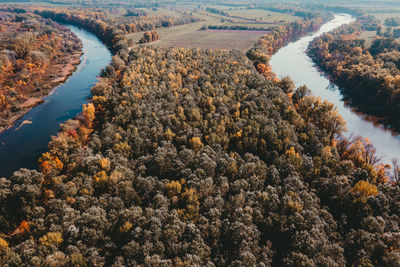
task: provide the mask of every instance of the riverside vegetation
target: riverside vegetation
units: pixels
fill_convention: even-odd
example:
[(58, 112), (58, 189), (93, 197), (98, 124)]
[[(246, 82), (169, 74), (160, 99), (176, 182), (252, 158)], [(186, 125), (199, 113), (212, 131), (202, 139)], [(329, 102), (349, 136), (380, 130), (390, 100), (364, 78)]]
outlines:
[[(341, 135), (346, 125), (331, 103), (313, 97), (305, 86), (295, 88), (290, 78), (276, 79), (258, 67), (259, 73), (254, 67), (255, 63), (236, 51), (202, 49), (139, 47), (129, 51), (119, 44), (126, 42), (113, 26), (107, 25), (105, 33), (97, 29), (96, 34), (104, 40), (109, 39), (114, 51), (113, 62), (103, 72), (99, 83), (92, 88), (93, 102), (83, 106), (82, 115), (61, 125), (61, 132), (49, 143), (49, 151), (40, 158), (40, 171), (21, 169), (8, 178), (0, 178), (0, 264), (11, 266), (193, 266), (396, 266), (400, 265), (399, 194), (399, 167), (395, 166), (392, 181), (388, 176), (388, 166), (381, 164), (371, 143), (359, 137), (347, 139)], [(282, 45), (283, 33), (264, 38), (272, 45)], [(267, 67), (269, 53), (265, 53), (263, 63)], [(95, 29), (90, 22), (83, 27)]]
[(73, 71), (75, 66), (80, 62), (79, 59), (81, 55), (81, 45), (80, 41), (69, 29), (54, 22), (33, 14), (19, 14), (0, 11), (0, 127), (0, 131), (11, 125), (18, 118), (32, 107), (41, 102), (41, 98), (49, 93), (53, 87), (66, 79)]
[[(319, 67), (328, 73), (333, 81), (341, 86), (340, 88), (346, 98), (350, 101), (352, 106), (367, 114), (378, 116), (377, 120), (390, 127), (395, 131), (400, 131), (399, 117), (400, 99), (400, 54), (399, 50), (400, 46), (399, 42), (392, 37), (382, 33), (372, 41), (371, 46), (366, 45), (365, 40), (360, 37), (361, 33), (365, 30), (380, 32), (381, 27), (374, 17), (365, 15), (359, 17), (357, 21), (349, 25), (345, 25), (334, 31), (327, 33), (313, 41), (308, 48), (308, 54)], [(392, 33), (396, 34), (396, 30)]]

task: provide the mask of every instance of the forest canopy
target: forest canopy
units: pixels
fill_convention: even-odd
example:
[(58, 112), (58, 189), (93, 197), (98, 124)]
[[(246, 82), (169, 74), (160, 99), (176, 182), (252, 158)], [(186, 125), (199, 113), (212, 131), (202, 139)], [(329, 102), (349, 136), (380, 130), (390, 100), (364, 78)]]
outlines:
[[(22, 169), (9, 178), (1, 178), (0, 183), (2, 189), (0, 227), (2, 233), (0, 261), (4, 265), (105, 265), (182, 266), (187, 265), (234, 266), (263, 264), (276, 266), (370, 264), (392, 266), (399, 263), (399, 207), (392, 204), (398, 202), (399, 188), (379, 179), (378, 163), (358, 151), (373, 151), (361, 138), (356, 142), (339, 138), (344, 126), (330, 104), (310, 96), (305, 87), (297, 88), (289, 98), (286, 93), (294, 89), (288, 80), (275, 84), (256, 72), (250, 62), (238, 52), (212, 50), (141, 47), (131, 51), (126, 62), (114, 55), (113, 66), (108, 66), (100, 83), (93, 87), (93, 104), (86, 105), (81, 116), (62, 125), (62, 131), (50, 142), (49, 151), (41, 159), (41, 172)], [(332, 133), (337, 141), (331, 142)]]
[[(60, 131), (49, 143), (48, 149), (39, 160), (39, 170), (20, 169), (10, 177), (0, 178), (0, 266), (350, 266), (400, 266), (400, 209), (399, 164), (395, 165), (394, 180), (389, 180), (389, 167), (381, 162), (373, 145), (363, 137), (344, 138), (346, 124), (333, 104), (312, 95), (306, 86), (296, 87), (289, 77), (279, 79), (272, 73), (268, 63), (270, 56), (287, 42), (321, 26), (324, 20), (319, 14), (295, 8), (286, 11), (303, 13), (304, 20), (275, 28), (262, 38), (246, 56), (237, 51), (202, 49), (164, 48), (143, 45), (129, 50), (125, 35), (134, 25), (144, 31), (152, 30), (166, 18), (131, 16), (113, 20), (95, 9), (63, 10), (40, 7), (32, 11), (44, 17), (81, 26), (97, 35), (113, 52), (112, 63), (103, 70), (99, 81), (92, 89), (92, 101), (84, 105), (79, 116), (62, 124)], [(352, 25), (348, 30), (356, 35), (359, 26)], [(378, 42), (374, 47), (379, 56), (381, 47)], [(361, 54), (359, 50), (350, 45), (350, 51)]]

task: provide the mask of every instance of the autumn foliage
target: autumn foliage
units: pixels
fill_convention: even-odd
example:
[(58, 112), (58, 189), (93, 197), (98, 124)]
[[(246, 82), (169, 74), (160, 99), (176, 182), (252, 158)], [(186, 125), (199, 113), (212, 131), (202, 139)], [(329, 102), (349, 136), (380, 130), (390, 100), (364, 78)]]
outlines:
[(251, 49), (247, 53), (247, 57), (252, 60), (257, 70), (262, 74), (268, 79), (274, 81), (279, 81), (275, 74), (271, 70), (269, 63), (270, 57), (279, 49), (284, 46), (287, 42), (291, 41), (309, 32), (317, 30), (329, 16), (325, 16), (323, 20), (319, 15), (318, 16), (312, 19), (306, 19), (301, 21), (297, 21), (289, 24), (271, 28), (268, 33), (261, 37), (256, 45)]
[(31, 13), (21, 14), (0, 11), (0, 20), (2, 26), (0, 34), (0, 127), (8, 126), (13, 117), (19, 114), (37, 103), (39, 98), (47, 94), (52, 87), (57, 84), (57, 76), (65, 77), (67, 74), (64, 69), (68, 63), (70, 64), (69, 68), (78, 63), (80, 55), (81, 44), (79, 39), (67, 28), (49, 20), (44, 19)]
[(388, 126), (397, 132), (400, 128), (399, 124), (400, 78), (400, 54), (399, 50), (400, 44), (396, 40), (391, 37), (383, 37), (377, 36), (373, 41), (370, 47), (367, 46), (364, 40), (359, 37), (365, 28), (370, 29), (375, 23), (376, 17), (359, 17), (356, 22), (341, 27), (331, 32), (325, 34), (313, 41), (308, 48), (308, 54), (318, 66), (329, 74), (330, 79), (340, 86), (340, 90), (353, 106), (364, 113), (377, 116), (374, 120)]
[(126, 57), (118, 52), (92, 91), (94, 103), (84, 107), (81, 115), (62, 124), (60, 133), (49, 143), (49, 152), (41, 158), (52, 166), (51, 171), (18, 170), (11, 178), (0, 178), (0, 232), (12, 233), (23, 217), (29, 226), (29, 235), (16, 235), (0, 239), (0, 265), (14, 266), (255, 266), (398, 266), (400, 262), (399, 247), (400, 190), (398, 186), (377, 180), (373, 171), (380, 163), (367, 140), (343, 139), (344, 123), (334, 106), (311, 95), (306, 87), (295, 88), (289, 77), (276, 82), (265, 79), (239, 51), (146, 47), (133, 48)]

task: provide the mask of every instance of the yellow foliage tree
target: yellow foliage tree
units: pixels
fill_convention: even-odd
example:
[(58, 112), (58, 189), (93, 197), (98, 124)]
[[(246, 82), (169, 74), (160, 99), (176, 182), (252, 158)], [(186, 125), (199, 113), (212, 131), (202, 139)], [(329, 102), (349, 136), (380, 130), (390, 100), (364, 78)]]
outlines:
[(180, 182), (178, 181), (171, 181), (170, 183), (166, 184), (167, 193), (169, 197), (172, 197), (180, 194), (182, 189), (182, 186)]
[(355, 202), (359, 202), (366, 203), (367, 199), (372, 196), (377, 196), (378, 194), (378, 190), (376, 186), (367, 182), (368, 181), (360, 181), (356, 183), (352, 190), (353, 192), (357, 194), (357, 196), (354, 201)]
[(189, 142), (195, 151), (197, 151), (201, 150), (204, 146), (204, 145), (201, 141), (200, 137), (192, 137), (189, 141)]
[(105, 170), (109, 169), (110, 165), (110, 161), (106, 158), (101, 158), (99, 161), (100, 168), (104, 170)]
[(182, 216), (187, 220), (197, 220), (197, 219), (199, 215), (199, 204), (197, 193), (195, 189), (193, 188), (185, 188), (185, 191), (181, 194), (180, 199), (181, 203), (183, 207), (182, 209), (178, 209), (178, 213)]
[(0, 237), (0, 251), (8, 248), (8, 242), (4, 239)]
[(40, 238), (39, 241), (42, 245), (49, 246), (53, 245), (57, 247), (63, 242), (63, 238), (61, 233), (59, 232), (50, 232)]

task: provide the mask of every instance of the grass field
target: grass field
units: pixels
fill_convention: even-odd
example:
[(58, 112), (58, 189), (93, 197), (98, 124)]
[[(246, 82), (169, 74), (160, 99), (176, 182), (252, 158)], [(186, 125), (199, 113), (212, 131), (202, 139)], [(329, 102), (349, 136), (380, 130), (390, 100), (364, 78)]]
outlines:
[[(161, 38), (160, 40), (146, 45), (158, 45), (164, 47), (178, 47), (193, 48), (197, 47), (202, 48), (225, 49), (236, 49), (244, 53), (253, 46), (256, 41), (263, 35), (263, 32), (251, 31), (217, 31), (209, 30), (203, 31), (199, 30), (203, 23), (195, 23), (187, 25), (182, 25), (170, 28), (160, 29), (157, 31)], [(143, 35), (143, 33), (137, 33), (129, 35), (129, 37), (133, 38), (134, 42), (138, 42)]]
[[(210, 26), (245, 26), (264, 29), (291, 22), (302, 19), (298, 17), (286, 14), (257, 9), (241, 9), (237, 7), (219, 6), (206, 5), (223, 11), (232, 16), (239, 16), (249, 19), (257, 19), (261, 18), (263, 22), (270, 22), (274, 24), (257, 24), (251, 21), (243, 19), (238, 19), (208, 12), (201, 8), (195, 7), (189, 10), (193, 15), (201, 19), (202, 21), (194, 23), (167, 28), (162, 28), (157, 30), (161, 40), (145, 45), (158, 45), (164, 47), (208, 48), (219, 49), (236, 49), (244, 53), (254, 45), (266, 31), (240, 31), (212, 30), (201, 31), (200, 28), (205, 25)], [(175, 16), (172, 10), (160, 9), (156, 11), (149, 9), (143, 9), (150, 15), (164, 15)], [(134, 47), (138, 45), (138, 41), (142, 38), (143, 33), (135, 33), (127, 36), (135, 43)]]
[(173, 10), (162, 8), (157, 8), (157, 10), (153, 10), (149, 8), (137, 8), (137, 9), (145, 11), (148, 16), (156, 16), (163, 15), (173, 17), (179, 17), (183, 16), (183, 15)]
[(365, 45), (367, 46), (365, 47), (370, 47), (372, 43), (372, 42), (376, 36), (376, 31), (366, 31), (362, 32), (362, 33), (359, 38), (362, 39), (364, 39), (366, 41)]
[[(375, 16), (380, 22), (382, 26), (382, 31), (383, 33), (389, 28), (393, 29), (400, 28), (400, 27), (391, 27), (385, 26), (384, 21), (385, 23), (385, 19), (393, 17), (400, 17), (400, 10), (397, 10), (396, 7), (393, 7), (390, 13), (381, 10), (379, 11), (372, 9), (368, 9), (368, 14), (371, 15)], [(369, 47), (371, 46), (372, 42), (375, 38), (377, 36), (376, 31), (365, 31), (361, 34), (360, 38), (366, 40), (366, 46)], [(400, 41), (400, 38), (396, 38), (396, 40)]]
[(291, 14), (286, 14), (269, 11), (260, 9), (235, 9), (233, 10), (228, 10), (224, 12), (227, 12), (229, 15), (234, 16), (240, 16), (249, 19), (261, 19), (261, 21), (266, 22), (279, 22), (277, 21), (293, 22), (301, 19), (300, 17), (289, 15)]

